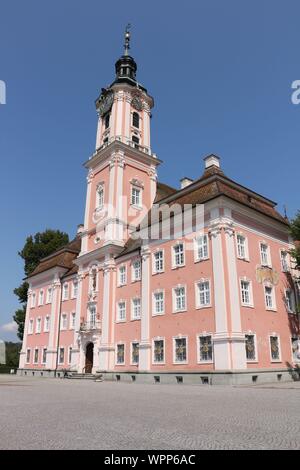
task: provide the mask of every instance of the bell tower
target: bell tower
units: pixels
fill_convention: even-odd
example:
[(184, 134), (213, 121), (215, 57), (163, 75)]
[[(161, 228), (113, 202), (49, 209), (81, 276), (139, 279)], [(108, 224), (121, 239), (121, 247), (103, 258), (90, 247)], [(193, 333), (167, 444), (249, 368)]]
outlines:
[(98, 116), (96, 144), (95, 152), (84, 165), (88, 169), (86, 206), (84, 228), (82, 235), (82, 247), (81, 256), (98, 250), (99, 255), (118, 254), (130, 236), (131, 231), (138, 225), (151, 207), (156, 194), (156, 168), (161, 162), (152, 152), (150, 142), (150, 130), (151, 110), (154, 105), (154, 100), (148, 93), (146, 88), (139, 83), (136, 76), (137, 65), (133, 57), (129, 54), (130, 46), (130, 33), (128, 25), (125, 31), (124, 53), (115, 63), (115, 79), (107, 88), (102, 88), (101, 92), (95, 103)]
[(153, 98), (148, 94), (146, 89), (136, 80), (137, 65), (133, 57), (129, 55), (130, 45), (130, 33), (128, 25), (125, 31), (125, 36), (124, 53), (117, 61), (115, 65), (115, 70), (116, 74), (114, 82), (107, 88), (103, 88), (95, 103), (98, 114), (98, 123), (96, 143), (96, 150), (105, 146), (115, 140), (119, 141), (138, 149), (146, 153), (151, 154), (150, 141), (150, 128), (151, 110), (154, 104)]

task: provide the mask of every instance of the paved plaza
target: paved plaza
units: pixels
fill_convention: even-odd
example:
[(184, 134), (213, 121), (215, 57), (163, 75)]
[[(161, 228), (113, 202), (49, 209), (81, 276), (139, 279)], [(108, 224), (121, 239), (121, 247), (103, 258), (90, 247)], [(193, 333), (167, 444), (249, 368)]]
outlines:
[(290, 383), (260, 386), (243, 387), (168, 385), (152, 385), (86, 381), (43, 378), (30, 378), (0, 375), (0, 449), (9, 449), (175, 449), (300, 449), (300, 383)]

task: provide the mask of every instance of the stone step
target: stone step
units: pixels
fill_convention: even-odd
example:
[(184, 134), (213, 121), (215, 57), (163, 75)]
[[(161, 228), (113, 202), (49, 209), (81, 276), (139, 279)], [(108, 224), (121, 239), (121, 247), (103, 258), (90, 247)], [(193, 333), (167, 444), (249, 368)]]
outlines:
[(66, 378), (71, 379), (90, 380), (96, 380), (101, 378), (101, 376), (95, 374), (85, 373), (87, 374), (81, 373), (71, 373), (73, 374), (69, 374)]

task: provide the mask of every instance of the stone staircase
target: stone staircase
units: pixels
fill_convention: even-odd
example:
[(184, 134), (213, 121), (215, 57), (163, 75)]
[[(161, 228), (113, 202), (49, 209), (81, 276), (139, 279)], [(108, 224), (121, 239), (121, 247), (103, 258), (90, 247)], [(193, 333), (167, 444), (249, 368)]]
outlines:
[(65, 378), (69, 379), (86, 380), (102, 381), (102, 374), (83, 373), (72, 372), (68, 372)]

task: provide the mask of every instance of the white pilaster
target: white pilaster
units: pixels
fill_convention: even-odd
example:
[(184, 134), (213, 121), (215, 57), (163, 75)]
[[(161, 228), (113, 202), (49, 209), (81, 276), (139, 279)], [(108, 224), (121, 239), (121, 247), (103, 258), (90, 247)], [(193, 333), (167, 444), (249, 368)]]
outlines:
[(30, 305), (32, 292), (30, 288), (28, 290), (27, 301), (26, 310), (25, 321), (23, 338), (22, 347), (20, 354), (19, 363), (19, 368), (23, 368), (25, 367), (26, 357), (27, 341), (28, 329), (30, 313)]
[(148, 246), (144, 246), (141, 253), (142, 257), (142, 288), (141, 331), (141, 339), (139, 347), (139, 371), (146, 371), (150, 370), (151, 349), (150, 332), (150, 262), (151, 252)]
[(58, 278), (54, 282), (52, 289), (53, 289), (51, 310), (50, 323), (50, 328), (46, 360), (46, 369), (55, 369), (56, 365), (57, 349), (58, 327), (59, 326), (60, 308), (61, 283)]
[(82, 308), (82, 298), (83, 282), (84, 276), (80, 268), (79, 270), (77, 279), (78, 285), (76, 303), (76, 315), (75, 320), (74, 339), (72, 353), (72, 362), (71, 367), (80, 371), (79, 366), (80, 368), (80, 357), (79, 336), (81, 316)]
[(94, 177), (94, 173), (90, 170), (88, 175), (87, 178), (87, 187), (86, 202), (85, 211), (84, 226), (84, 230), (82, 235), (81, 254), (83, 254), (87, 252), (88, 247), (87, 242), (88, 244), (88, 234), (87, 234), (89, 227), (90, 208), (91, 204), (91, 193), (92, 181)]
[(109, 370), (109, 365), (112, 363), (110, 355), (114, 353), (114, 348), (112, 344), (110, 344), (109, 332), (110, 324), (113, 320), (111, 313), (113, 308), (112, 304), (111, 291), (111, 283), (113, 271), (115, 270), (115, 263), (113, 260), (109, 260), (104, 263), (103, 270), (104, 281), (103, 284), (103, 304), (102, 315), (101, 332), (101, 336), (99, 350), (99, 366), (101, 371), (105, 371)]

